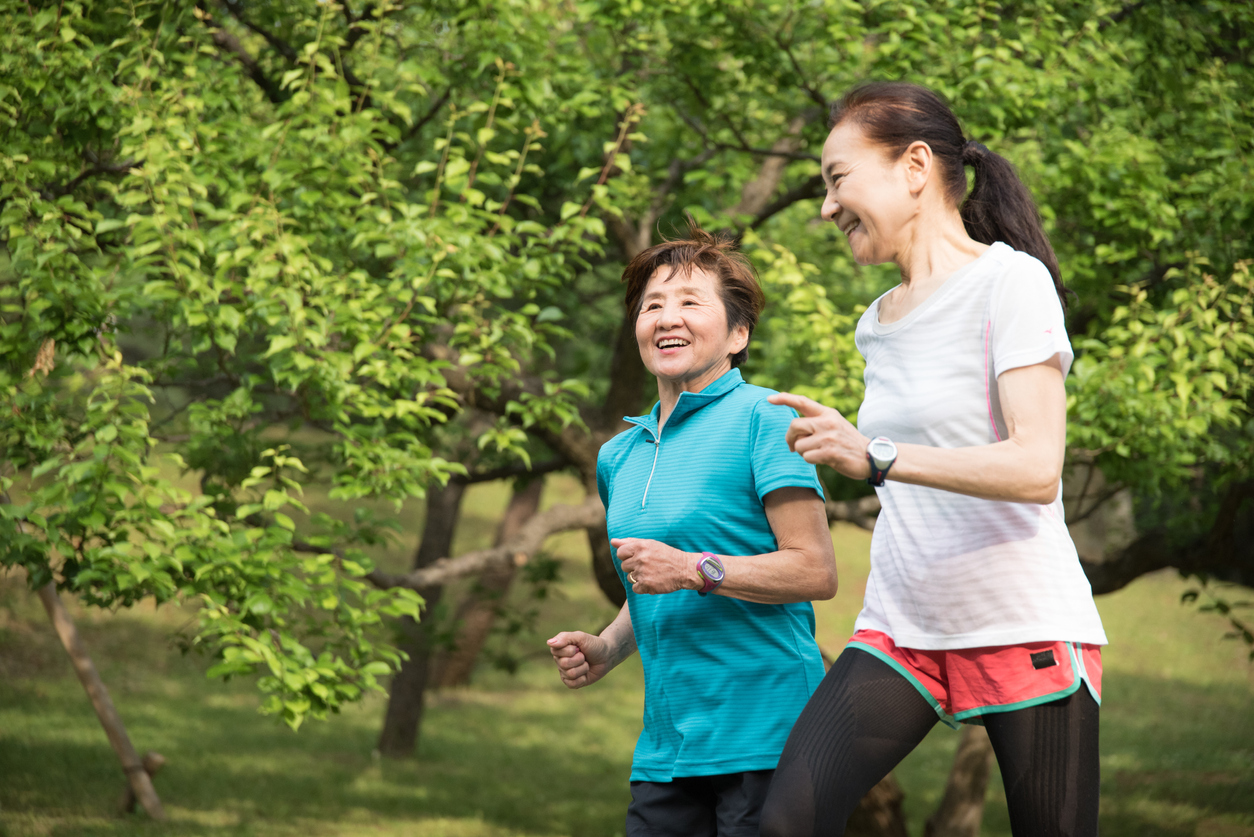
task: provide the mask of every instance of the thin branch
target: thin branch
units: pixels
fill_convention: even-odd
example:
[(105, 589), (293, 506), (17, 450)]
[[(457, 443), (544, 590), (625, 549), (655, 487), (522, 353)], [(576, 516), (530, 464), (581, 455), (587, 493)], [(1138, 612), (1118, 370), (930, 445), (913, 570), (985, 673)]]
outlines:
[(234, 34), (217, 24), (211, 14), (202, 6), (197, 6), (200, 12), (198, 16), (209, 30), (214, 43), (218, 48), (235, 56), (251, 78), (262, 90), (270, 101), (275, 104), (281, 104), (289, 97), (274, 80), (268, 77), (255, 58), (244, 47)]
[(778, 32), (774, 37), (777, 44), (787, 56), (802, 87), (813, 102), (825, 111), (830, 107), (830, 102), (815, 88), (807, 81), (804, 73), (792, 51), (791, 46), (785, 43)]
[(450, 477), (450, 482), (465, 484), (474, 484), (518, 477), (534, 477), (561, 470), (570, 466), (569, 461), (564, 458), (557, 458), (535, 465), (529, 466), (521, 463), (480, 471), (473, 471), (465, 475), (456, 474)]
[(104, 174), (124, 174), (139, 164), (135, 158), (129, 158), (124, 161), (115, 163), (105, 162), (97, 162), (93, 165), (85, 168), (74, 178), (62, 186), (49, 186), (39, 190), (41, 194), (50, 199), (71, 193), (86, 180)]
[(442, 95), (432, 102), (428, 109), (410, 128), (403, 137), (402, 141), (406, 141), (413, 138), (423, 127), (433, 119), (446, 102), (450, 99), (452, 91), (452, 86), (446, 89)]
[(290, 63), (295, 64), (298, 60), (298, 53), (289, 43), (271, 32), (245, 18), (241, 6), (240, 0), (221, 0), (229, 13), (248, 29), (259, 35), (264, 39)]
[(390, 574), (375, 570), (365, 577), (379, 588), (403, 587), (418, 590), (441, 586), (457, 579), (510, 565), (521, 566), (527, 563), (542, 547), (547, 538), (557, 533), (603, 525), (605, 518), (605, 511), (598, 495), (592, 494), (581, 505), (559, 505), (536, 515), (525, 523), (516, 536), (505, 541), (499, 546), (467, 553), (454, 559), (443, 558), (422, 569), (405, 574)]
[(1082, 503), (1077, 501), (1075, 514), (1067, 517), (1066, 522), (1068, 526), (1076, 524), (1090, 517), (1108, 501), (1127, 488), (1119, 483), (1099, 493), (1097, 497), (1087, 509), (1081, 512)]
[(714, 148), (720, 150), (735, 150), (759, 156), (776, 157), (792, 160), (804, 160), (817, 162), (821, 161), (821, 157), (811, 153), (805, 152), (758, 148), (749, 146), (723, 143), (712, 143)]
[(795, 186), (779, 198), (766, 206), (754, 219), (749, 225), (748, 229), (756, 229), (773, 216), (799, 201), (815, 199), (823, 196), (824, 192), (823, 180), (821, 175), (815, 175)]

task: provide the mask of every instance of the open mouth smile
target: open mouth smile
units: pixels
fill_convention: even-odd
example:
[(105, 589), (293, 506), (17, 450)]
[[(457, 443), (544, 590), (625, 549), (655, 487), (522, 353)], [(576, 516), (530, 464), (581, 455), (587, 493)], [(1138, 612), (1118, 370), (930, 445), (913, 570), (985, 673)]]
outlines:
[(841, 228), (842, 232), (848, 237), (860, 224), (860, 220), (855, 218), (845, 223)]
[(679, 338), (664, 338), (656, 343), (657, 349), (662, 350), (680, 348), (690, 345), (689, 341)]

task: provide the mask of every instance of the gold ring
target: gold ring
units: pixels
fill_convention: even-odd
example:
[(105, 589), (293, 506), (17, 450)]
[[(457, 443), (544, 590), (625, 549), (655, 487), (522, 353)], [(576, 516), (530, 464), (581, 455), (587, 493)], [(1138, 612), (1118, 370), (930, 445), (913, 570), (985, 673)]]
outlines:
[(632, 584), (634, 585), (638, 583), (638, 581), (635, 576), (634, 571), (628, 572), (628, 577)]

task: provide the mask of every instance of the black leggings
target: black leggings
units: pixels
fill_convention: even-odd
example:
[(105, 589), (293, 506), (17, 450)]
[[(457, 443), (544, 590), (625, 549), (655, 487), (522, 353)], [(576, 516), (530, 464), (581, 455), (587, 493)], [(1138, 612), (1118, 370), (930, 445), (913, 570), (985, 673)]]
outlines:
[[(938, 719), (935, 711), (904, 676), (871, 654), (852, 647), (841, 654), (795, 723), (778, 765), (761, 817), (761, 837), (839, 837), (862, 797), (918, 745)], [(982, 716), (1004, 781), (1013, 835), (1017, 837), (1040, 835), (1096, 835), (1099, 793), (1098, 706), (1083, 685), (1069, 697), (1030, 708)]]

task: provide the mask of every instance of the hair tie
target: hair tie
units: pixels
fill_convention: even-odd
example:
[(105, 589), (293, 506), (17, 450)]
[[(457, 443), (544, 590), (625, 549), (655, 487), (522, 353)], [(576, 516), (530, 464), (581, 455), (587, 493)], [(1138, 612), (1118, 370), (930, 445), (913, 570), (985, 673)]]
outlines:
[(963, 147), (963, 156), (972, 159), (979, 159), (990, 153), (988, 148), (983, 144), (974, 140), (968, 140)]

